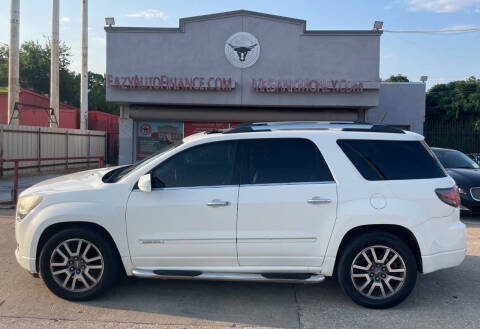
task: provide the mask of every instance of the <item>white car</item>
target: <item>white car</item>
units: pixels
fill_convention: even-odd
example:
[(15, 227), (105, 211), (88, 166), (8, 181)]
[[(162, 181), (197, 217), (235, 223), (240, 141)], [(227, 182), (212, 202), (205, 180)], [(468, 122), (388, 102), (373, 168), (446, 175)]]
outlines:
[(459, 265), (466, 255), (466, 228), (459, 220), (459, 197), (454, 181), (445, 172), (420, 135), (385, 126), (353, 123), (285, 122), (244, 124), (230, 129), (196, 134), (134, 165), (86, 171), (45, 181), (24, 191), (18, 201), (16, 217), (17, 260), (23, 268), (42, 277), (49, 289), (58, 296), (72, 300), (82, 300), (96, 297), (121, 275), (168, 279), (197, 279), (319, 283), (327, 277), (336, 276), (345, 292), (357, 303), (371, 308), (386, 308), (397, 304), (406, 298), (414, 287), (418, 272), (427, 273)]

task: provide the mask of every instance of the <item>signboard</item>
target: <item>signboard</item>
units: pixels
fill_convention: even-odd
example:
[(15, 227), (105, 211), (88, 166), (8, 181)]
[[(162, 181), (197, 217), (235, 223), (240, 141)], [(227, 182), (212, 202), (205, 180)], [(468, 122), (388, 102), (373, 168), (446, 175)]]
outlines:
[(253, 91), (257, 92), (274, 93), (362, 93), (364, 90), (364, 86), (362, 81), (347, 80), (329, 80), (307, 79), (274, 79), (270, 78), (266, 79), (260, 78), (253, 78), (251, 87)]
[(183, 139), (183, 122), (172, 122), (150, 121), (139, 121), (137, 125), (137, 160), (145, 157), (162, 150), (165, 147), (179, 140)]
[[(232, 91), (235, 87), (235, 81), (230, 77), (174, 77), (165, 75), (155, 76), (144, 76), (140, 75), (122, 76), (106, 74), (107, 88), (134, 89), (145, 89), (175, 91)], [(292, 79), (258, 78), (252, 78), (251, 86), (251, 90), (255, 92), (270, 93), (362, 93), (364, 90), (364, 81), (340, 79), (310, 79), (306, 78)], [(239, 57), (246, 61), (245, 57)]]
[(225, 47), (225, 56), (230, 63), (235, 67), (243, 69), (244, 68), (248, 68), (256, 63), (260, 55), (260, 45), (258, 40), (251, 33), (245, 32), (239, 32), (230, 36), (226, 42)]
[(120, 75), (107, 74), (106, 77), (107, 88), (138, 89), (176, 90), (203, 91), (230, 91), (235, 88), (235, 81), (230, 77), (201, 77), (197, 76), (187, 77), (176, 77), (164, 75), (148, 76), (136, 75), (118, 76)]

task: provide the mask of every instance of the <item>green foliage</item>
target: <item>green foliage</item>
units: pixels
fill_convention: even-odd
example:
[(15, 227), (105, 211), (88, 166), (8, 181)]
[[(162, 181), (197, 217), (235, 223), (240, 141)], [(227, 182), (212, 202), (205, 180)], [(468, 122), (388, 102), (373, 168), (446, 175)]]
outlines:
[(387, 82), (409, 82), (409, 80), (406, 76), (399, 74), (395, 75), (391, 75), (388, 79), (384, 80)]
[(89, 93), (88, 97), (89, 101), (89, 109), (93, 110), (97, 110), (109, 113), (119, 115), (119, 106), (115, 104), (106, 102), (106, 80), (104, 75), (98, 74), (93, 72), (89, 72), (88, 79), (88, 85)]
[[(27, 41), (22, 44), (20, 50), (20, 86), (33, 90), (42, 94), (49, 94), (50, 88), (50, 43), (47, 38), (43, 45), (36, 41)], [(71, 48), (64, 43), (60, 43), (59, 77), (60, 101), (75, 106), (80, 106), (80, 74), (70, 70), (69, 67), (71, 63)], [(89, 109), (102, 111), (115, 114), (119, 113), (118, 105), (107, 103), (105, 97), (106, 92), (105, 83), (105, 76), (98, 74), (89, 71)], [(4, 86), (8, 84), (8, 45), (2, 45), (0, 48), (0, 86)]]
[(455, 81), (445, 84), (437, 84), (428, 91), (426, 101), (426, 114), (427, 120), (466, 120), (471, 121), (477, 125), (480, 123), (480, 81), (473, 76), (463, 81)]
[(8, 46), (5, 44), (0, 46), (0, 86), (6, 86), (8, 83)]

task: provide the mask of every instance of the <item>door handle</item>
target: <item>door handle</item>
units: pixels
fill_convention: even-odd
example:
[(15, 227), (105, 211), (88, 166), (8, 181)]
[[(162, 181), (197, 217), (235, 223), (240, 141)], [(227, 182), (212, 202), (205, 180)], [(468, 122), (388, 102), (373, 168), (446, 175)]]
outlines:
[(322, 204), (329, 203), (333, 200), (327, 198), (313, 197), (311, 199), (307, 200), (308, 203), (313, 204)]
[(224, 201), (217, 199), (215, 199), (207, 203), (207, 206), (215, 207), (222, 206), (226, 206), (230, 205), (230, 202), (228, 201)]

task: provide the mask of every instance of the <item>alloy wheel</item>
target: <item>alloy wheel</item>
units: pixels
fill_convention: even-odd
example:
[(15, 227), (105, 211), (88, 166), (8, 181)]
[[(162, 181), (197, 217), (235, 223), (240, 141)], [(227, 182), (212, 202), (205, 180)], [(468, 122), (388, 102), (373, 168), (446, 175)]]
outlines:
[(84, 292), (89, 290), (96, 286), (102, 277), (104, 270), (104, 260), (102, 255), (98, 248), (91, 242), (83, 239), (70, 239), (60, 243), (53, 251), (50, 258), (50, 269), (52, 276), (57, 284), (64, 289), (73, 292)]
[(397, 293), (402, 287), (406, 279), (406, 268), (405, 263), (400, 254), (393, 249), (389, 247), (381, 245), (374, 245), (364, 249), (357, 254), (352, 263), (350, 272), (350, 276), (356, 290), (364, 296), (374, 299), (385, 299)]

